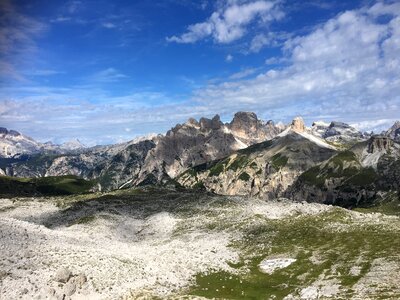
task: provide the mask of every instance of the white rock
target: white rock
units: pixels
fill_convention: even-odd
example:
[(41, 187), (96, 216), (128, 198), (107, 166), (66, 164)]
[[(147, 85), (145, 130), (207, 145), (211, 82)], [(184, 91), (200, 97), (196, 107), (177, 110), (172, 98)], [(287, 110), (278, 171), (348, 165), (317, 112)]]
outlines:
[(58, 282), (67, 283), (70, 278), (72, 275), (71, 271), (65, 268), (60, 268), (55, 275), (54, 280)]
[(275, 270), (285, 268), (292, 264), (292, 263), (296, 261), (296, 259), (290, 258), (276, 258), (274, 259), (264, 259), (264, 260), (260, 262), (259, 267), (261, 272), (268, 274), (272, 274)]

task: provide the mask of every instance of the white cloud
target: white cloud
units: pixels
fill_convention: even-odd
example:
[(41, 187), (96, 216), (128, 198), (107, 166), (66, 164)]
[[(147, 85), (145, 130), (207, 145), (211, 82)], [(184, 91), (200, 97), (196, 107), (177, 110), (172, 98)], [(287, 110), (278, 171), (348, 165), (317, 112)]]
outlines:
[(37, 51), (37, 46), (34, 39), (39, 36), (47, 29), (46, 25), (34, 19), (22, 14), (17, 11), (10, 1), (6, 0), (0, 2), (0, 10), (2, 14), (0, 21), (0, 77), (7, 79), (14, 79), (20, 81), (26, 81), (23, 75), (18, 71), (19, 67), (24, 62), (32, 61), (32, 55)]
[(398, 119), (394, 118), (395, 119), (383, 119), (371, 120), (361, 121), (357, 123), (355, 123), (349, 124), (352, 126), (361, 131), (369, 131), (373, 129), (375, 133), (379, 134), (383, 131), (385, 131), (393, 125)]
[(283, 13), (278, 7), (276, 2), (260, 0), (259, 1), (249, 2), (239, 4), (235, 1), (228, 1), (227, 5), (212, 13), (212, 15), (204, 22), (198, 23), (188, 26), (187, 32), (179, 36), (168, 37), (166, 41), (181, 43), (193, 43), (211, 36), (215, 42), (225, 44), (236, 40), (244, 36), (247, 30), (248, 25), (257, 19), (264, 24), (283, 17)]
[(112, 29), (118, 27), (113, 23), (109, 22), (106, 22), (102, 23), (102, 25), (103, 27), (108, 29)]
[[(67, 139), (77, 137), (87, 144), (112, 142), (122, 137), (128, 139), (134, 135), (150, 132), (164, 132), (176, 123), (184, 121), (190, 117), (211, 116), (218, 112), (222, 117), (231, 117), (234, 112), (241, 110), (252, 110), (265, 119), (289, 121), (293, 116), (303, 115), (307, 122), (322, 119), (326, 121), (338, 120), (352, 123), (364, 130), (374, 130), (378, 132), (400, 117), (400, 11), (381, 1), (379, 6), (366, 7), (343, 13), (322, 24), (306, 35), (289, 38), (284, 45), (285, 57), (269, 58), (265, 63), (286, 63), (261, 74), (251, 74), (251, 69), (228, 76), (225, 81), (208, 85), (195, 91), (191, 101), (180, 102), (161, 93), (149, 92), (134, 92), (122, 97), (112, 97), (105, 91), (90, 85), (58, 90), (40, 87), (18, 87), (18, 91), (3, 88), (0, 92), (0, 118), (4, 125), (27, 133), (44, 140), (49, 137), (63, 136)], [(123, 79), (127, 76), (112, 67), (99, 72), (87, 80), (94, 83), (111, 82)], [(126, 132), (124, 128), (131, 128), (132, 132)], [(21, 94), (26, 96), (12, 96)]]
[(113, 68), (108, 68), (95, 73), (87, 79), (91, 82), (116, 82), (126, 78), (128, 78), (128, 76), (124, 74)]
[(50, 20), (51, 23), (61, 23), (71, 21), (71, 17), (59, 16), (55, 18)]
[(281, 32), (269, 32), (265, 33), (260, 33), (258, 34), (251, 40), (249, 50), (251, 52), (257, 53), (258, 52), (263, 48), (267, 46), (270, 47), (279, 47), (283, 45), (284, 41), (288, 40), (291, 36), (289, 33)]
[(23, 73), (30, 76), (49, 76), (61, 74), (65, 74), (63, 73), (65, 72), (56, 70), (50, 69), (40, 69), (36, 70), (33, 70), (25, 72)]
[[(135, 136), (155, 131), (165, 132), (182, 114), (186, 117), (193, 113), (192, 109), (187, 106), (183, 105), (185, 112), (177, 108), (179, 105), (162, 93), (145, 91), (136, 91), (120, 97), (111, 97), (106, 91), (90, 86), (76, 86), (66, 89), (28, 86), (22, 87), (0, 89), (0, 118), (3, 126), (14, 129), (38, 139), (42, 141), (53, 140), (53, 142), (61, 142), (77, 138), (88, 145), (114, 143), (123, 140), (130, 140)], [(16, 92), (26, 94), (17, 98), (8, 96)], [(171, 103), (167, 105), (152, 106), (151, 103), (167, 103)]]
[(77, 0), (73, 0), (71, 1), (67, 1), (65, 4), (65, 9), (68, 13), (73, 14), (80, 10), (82, 7), (82, 2)]
[(250, 51), (253, 52), (258, 52), (265, 46), (271, 43), (272, 41), (271, 36), (270, 36), (263, 34), (258, 34), (252, 39), (250, 47)]
[(229, 78), (234, 80), (241, 79), (245, 78), (251, 75), (252, 75), (257, 72), (257, 69), (253, 68), (248, 68), (236, 73), (232, 74)]
[(232, 62), (233, 60), (233, 56), (230, 54), (229, 54), (225, 57), (225, 61), (228, 62)]
[[(287, 66), (282, 66), (278, 69), (273, 69), (252, 79), (215, 84), (196, 91), (195, 98), (199, 103), (220, 109), (233, 111), (241, 109), (270, 112), (270, 118), (290, 118), (299, 113), (309, 119), (316, 119), (324, 115), (334, 119), (358, 123), (368, 120), (395, 119), (400, 115), (400, 10), (390, 9), (382, 2), (378, 9), (366, 7), (358, 10), (347, 11), (328, 21), (306, 35), (289, 39), (285, 43), (283, 49), (286, 54)], [(277, 60), (273, 59), (266, 62), (271, 64)]]

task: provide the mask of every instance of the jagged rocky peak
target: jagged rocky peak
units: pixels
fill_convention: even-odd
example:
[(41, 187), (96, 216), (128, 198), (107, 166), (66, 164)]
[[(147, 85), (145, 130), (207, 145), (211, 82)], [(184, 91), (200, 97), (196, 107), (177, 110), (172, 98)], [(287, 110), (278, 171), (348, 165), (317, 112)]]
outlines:
[(189, 118), (187, 122), (184, 124), (188, 126), (198, 127), (200, 125), (198, 121), (197, 120), (193, 118)]
[(0, 127), (0, 135), (7, 135), (8, 133), (8, 132), (7, 128), (3, 127)]
[(291, 124), (291, 129), (297, 132), (304, 132), (305, 130), (305, 126), (303, 118), (298, 116), (294, 118)]
[(4, 127), (0, 127), (0, 135), (4, 135), (3, 136), (7, 135), (16, 137), (21, 135), (18, 131), (12, 130), (8, 130), (8, 129)]
[(21, 136), (21, 134), (17, 131), (13, 130), (9, 130), (8, 135), (18, 137), (16, 136)]
[(368, 151), (369, 153), (373, 153), (383, 151), (388, 151), (393, 145), (393, 140), (386, 136), (380, 135), (375, 135), (377, 136), (372, 136), (368, 141)]
[[(228, 127), (235, 136), (241, 139), (246, 140), (258, 139), (265, 140), (267, 132), (265, 132), (267, 128), (263, 128), (263, 122), (260, 121), (255, 113), (251, 112), (237, 112), (232, 120), (228, 125)], [(270, 129), (271, 125), (268, 126)]]
[(217, 113), (212, 119), (204, 118), (203, 116), (200, 120), (200, 129), (203, 131), (213, 130), (217, 130), (221, 128), (223, 125), (223, 124), (220, 119), (220, 117)]
[(259, 123), (259, 121), (256, 114), (252, 112), (237, 112), (234, 116), (233, 120), (231, 121), (230, 126), (231, 130), (238, 131), (245, 129), (251, 129), (255, 130), (257, 127)]
[(392, 127), (387, 131), (385, 135), (391, 137), (393, 139), (400, 139), (400, 121), (396, 121)]

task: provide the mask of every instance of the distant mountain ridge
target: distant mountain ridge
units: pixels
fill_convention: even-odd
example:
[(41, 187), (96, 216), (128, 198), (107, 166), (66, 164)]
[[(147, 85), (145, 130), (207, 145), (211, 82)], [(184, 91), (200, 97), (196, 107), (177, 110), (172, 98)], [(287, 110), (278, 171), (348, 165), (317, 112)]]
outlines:
[(17, 155), (30, 155), (42, 153), (52, 153), (63, 154), (72, 151), (83, 150), (86, 146), (84, 145), (77, 139), (69, 141), (60, 145), (57, 145), (50, 142), (42, 143), (39, 142), (14, 130), (9, 130), (4, 127), (0, 127), (0, 158), (11, 158)]
[[(259, 120), (256, 114), (249, 112), (237, 112), (231, 122), (223, 123), (218, 114), (211, 118), (189, 119), (186, 123), (176, 125), (164, 135), (153, 135), (121, 144), (83, 148), (78, 141), (63, 146), (43, 145), (14, 131), (0, 129), (0, 145), (6, 145), (12, 141), (16, 142), (13, 149), (22, 149), (25, 145), (27, 150), (17, 155), (0, 158), (0, 174), (19, 177), (40, 177), (74, 175), (96, 183), (93, 190), (110, 190), (152, 184), (176, 183), (191, 188), (203, 188), (219, 194), (236, 195), (251, 195), (268, 199), (284, 196), (289, 198), (323, 202), (335, 201), (341, 197), (343, 202), (350, 203), (356, 198), (361, 201), (359, 196), (354, 196), (356, 188), (347, 194), (332, 192), (332, 187), (343, 188), (338, 179), (349, 180), (346, 176), (373, 174), (375, 188), (380, 189), (384, 186), (382, 182), (383, 174), (389, 174), (391, 179), (387, 181), (387, 186), (396, 188), (399, 184), (396, 178), (396, 169), (400, 148), (398, 143), (400, 122), (396, 123), (380, 136), (360, 132), (349, 125), (341, 122), (314, 122), (310, 128), (306, 127), (302, 118), (296, 117), (290, 125), (276, 124), (272, 121)], [(350, 165), (350, 173), (343, 175), (340, 170), (348, 169), (347, 161), (336, 166), (328, 177), (324, 177), (326, 166), (342, 160), (342, 152), (356, 159)], [(310, 170), (315, 170), (318, 175), (317, 168), (323, 172), (315, 178), (317, 185), (310, 185)], [(372, 186), (362, 187), (365, 191), (372, 189)], [(324, 178), (324, 185), (320, 184), (320, 178)]]

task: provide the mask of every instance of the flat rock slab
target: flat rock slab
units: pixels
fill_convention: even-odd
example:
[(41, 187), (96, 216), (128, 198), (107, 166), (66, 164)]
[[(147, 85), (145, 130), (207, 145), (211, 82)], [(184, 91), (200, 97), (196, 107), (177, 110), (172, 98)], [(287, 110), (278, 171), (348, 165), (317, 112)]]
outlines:
[(297, 260), (293, 258), (275, 258), (273, 259), (265, 259), (260, 262), (259, 267), (259, 268), (262, 273), (271, 274), (278, 269), (286, 268), (294, 262)]

